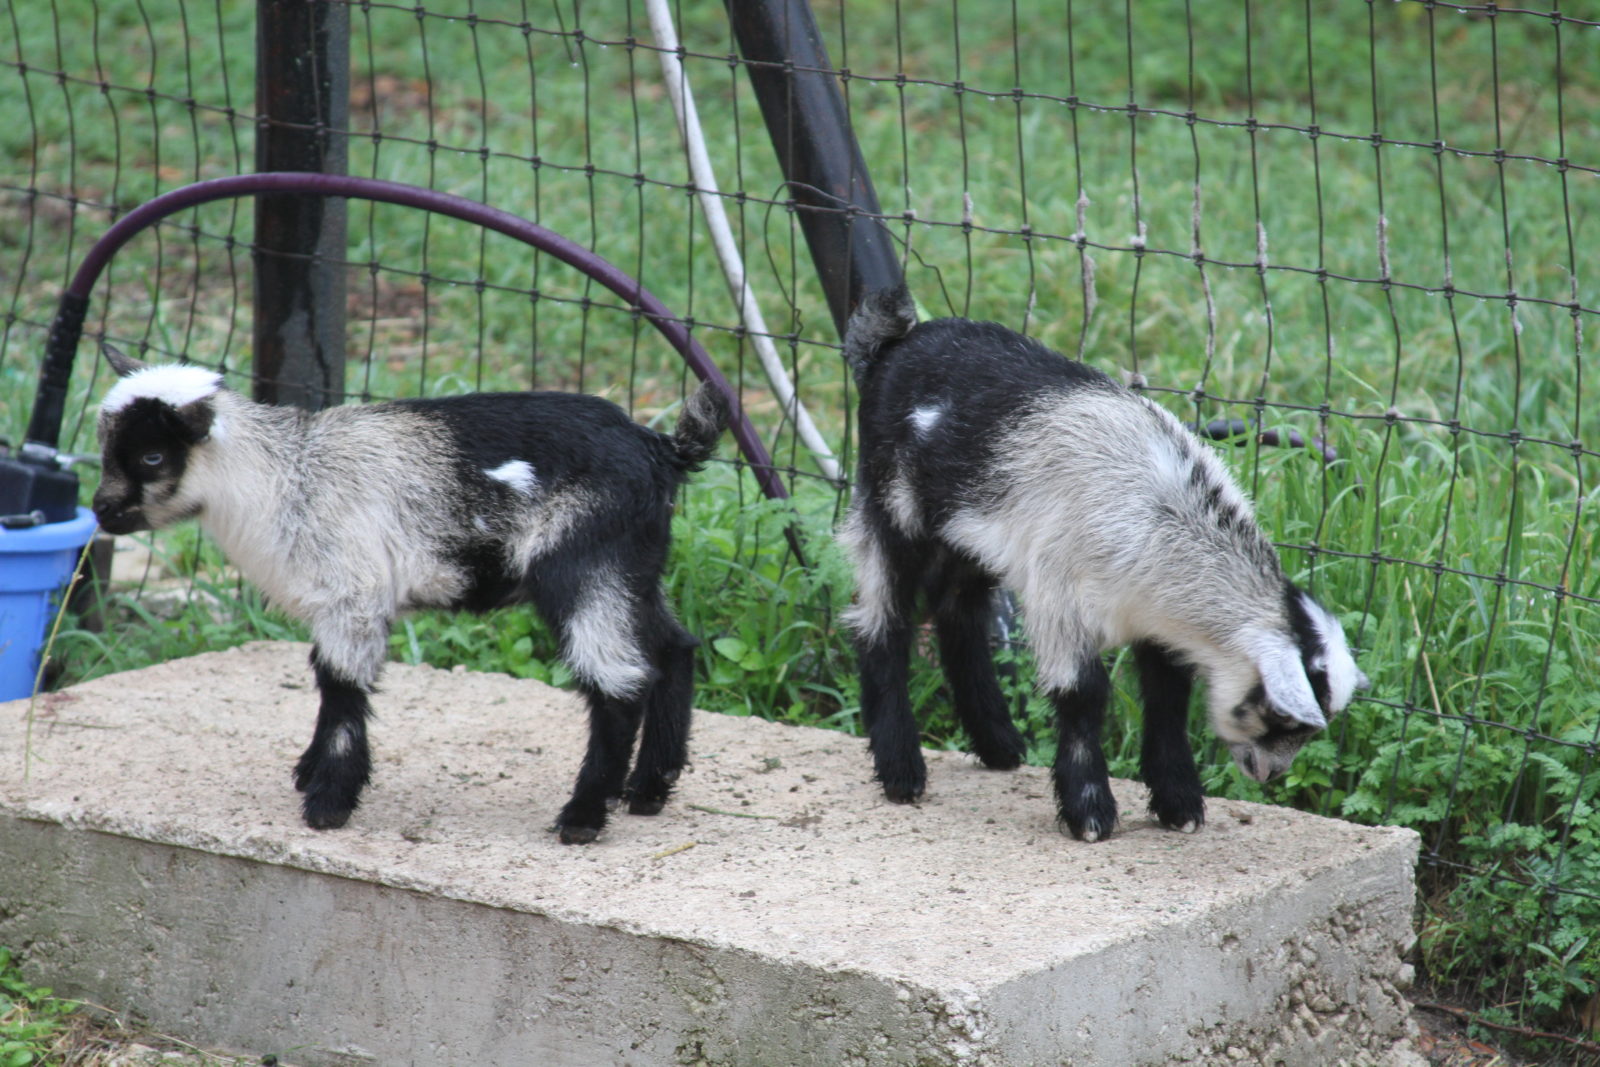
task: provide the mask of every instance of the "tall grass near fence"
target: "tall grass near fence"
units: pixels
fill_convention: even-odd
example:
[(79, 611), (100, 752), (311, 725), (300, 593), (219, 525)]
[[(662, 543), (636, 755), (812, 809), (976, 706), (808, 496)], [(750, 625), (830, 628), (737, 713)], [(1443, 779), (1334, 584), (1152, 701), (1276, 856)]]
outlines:
[[(1326, 440), (1335, 462), (1311, 450), (1222, 444), (1292, 572), (1342, 616), (1375, 687), (1302, 755), (1285, 782), (1263, 788), (1240, 778), (1217, 751), (1206, 761), (1207, 789), (1423, 832), (1423, 972), (1513, 1021), (1579, 1029), (1600, 981), (1600, 579), (1595, 562), (1593, 389), (1584, 381), (1596, 313), (1590, 248), (1600, 206), (1600, 70), (1591, 61), (1600, 8), (1568, 4), (1544, 13), (1425, 3), (902, 4), (856, 0), (815, 5), (887, 218), (924, 308), (1000, 320), (1146, 388), (1186, 420), (1233, 418)], [(716, 465), (686, 492), (670, 586), (701, 647), (700, 703), (719, 709), (855, 728), (853, 663), (836, 618), (850, 593), (845, 568), (826, 538), (844, 497), (817, 477), (755, 369), (700, 223), (642, 8), (500, 1), (444, 9), (352, 4), (350, 172), (437, 187), (497, 204), (584, 242), (636, 275), (684, 318), (733, 378), (794, 488), (807, 559), (792, 557), (780, 515), (732, 463)], [(81, 252), (118, 211), (182, 182), (251, 168), (254, 54), (251, 4), (228, 0), (156, 9), (120, 0), (7, 5), (0, 35), (0, 423), (20, 433), (53, 300)], [(354, 399), (536, 386), (602, 391), (647, 420), (669, 416), (685, 375), (655, 333), (572, 273), (505, 239), (392, 206), (350, 205), (350, 391)], [(678, 5), (686, 63), (742, 248), (776, 340), (818, 425), (848, 458), (852, 396), (829, 319), (720, 6)], [(90, 332), (227, 368), (243, 388), (250, 358), (249, 206), (213, 203), (128, 245), (96, 296)], [(230, 605), (73, 636), (67, 661), (73, 677), (264, 633), (293, 633), (186, 542), (177, 553)], [(393, 655), (562, 680), (548, 641), (532, 623), (421, 617), (395, 632)], [(1116, 773), (1135, 773), (1137, 712), (1121, 671), (1109, 745)], [(932, 661), (916, 675), (931, 744), (959, 744)], [(88, 450), (94, 366), (84, 345), (67, 445)], [(1019, 691), (1039, 760), (1050, 756), (1048, 713), (1026, 690)]]

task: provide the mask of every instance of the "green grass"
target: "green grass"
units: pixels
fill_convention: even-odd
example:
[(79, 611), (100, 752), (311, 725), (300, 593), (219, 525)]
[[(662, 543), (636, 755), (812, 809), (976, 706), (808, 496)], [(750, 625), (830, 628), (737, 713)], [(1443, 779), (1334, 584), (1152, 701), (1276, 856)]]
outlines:
[[(1419, 4), (1261, 5), (1222, 4), (1047, 4), (927, 6), (872, 1), (816, 5), (834, 63), (849, 67), (852, 121), (924, 307), (1003, 320), (1111, 372), (1136, 371), (1183, 418), (1243, 418), (1326, 438), (1340, 459), (1326, 468), (1309, 451), (1223, 446), (1292, 572), (1344, 617), (1374, 688), (1273, 787), (1243, 781), (1197, 725), (1208, 790), (1422, 831), (1425, 972), (1524, 1022), (1566, 1027), (1600, 982), (1600, 846), (1593, 831), (1600, 780), (1600, 574), (1596, 570), (1592, 397), (1583, 376), (1596, 305), (1589, 270), (1600, 184), (1519, 154), (1600, 164), (1600, 69), (1588, 60), (1593, 30), (1505, 12), (1492, 19)], [(810, 469), (748, 355), (697, 215), (657, 68), (641, 9), (476, 3), (477, 22), (375, 4), (352, 9), (352, 171), (484, 198), (589, 244), (640, 278), (682, 316), (744, 391), (747, 408), (780, 462)], [(231, 0), (143, 14), (131, 0), (60, 0), (0, 12), (0, 300), (0, 433), (22, 430), (48, 317), (64, 277), (112, 212), (188, 180), (251, 168), (252, 5)], [(678, 401), (684, 373), (666, 345), (573, 272), (505, 239), (393, 207), (350, 206), (350, 392), (379, 397), (536, 385), (603, 392), (649, 420)], [(669, 584), (688, 625), (703, 637), (698, 703), (719, 710), (855, 728), (854, 664), (836, 619), (850, 594), (847, 570), (827, 536), (842, 503), (832, 488), (804, 476), (793, 483), (808, 566), (798, 566), (782, 536), (789, 514), (758, 501), (748, 476), (718, 465), (686, 492)], [(680, 32), (717, 167), (758, 293), (813, 416), (848, 459), (851, 398), (831, 327), (744, 75), (721, 59), (733, 48), (720, 5), (682, 5)], [(165, 227), (130, 243), (96, 293), (90, 329), (245, 373), (250, 363), (249, 270), (248, 241), (250, 205), (212, 204)], [(172, 550), (230, 610), (135, 618), (105, 635), (70, 634), (63, 647), (71, 678), (295, 630), (188, 540)], [(393, 656), (564, 681), (546, 634), (516, 612), (492, 624), (429, 614), (395, 630)], [(1107, 746), (1116, 774), (1136, 771), (1136, 711), (1122, 671)], [(931, 659), (916, 674), (930, 745), (960, 744)], [(98, 391), (88, 343), (73, 383), (68, 445), (93, 448), (84, 414)], [(1049, 758), (1052, 730), (1020, 673), (1035, 759)]]
[(0, 1067), (32, 1067), (50, 1062), (47, 1057), (68, 1029), (67, 1019), (77, 1007), (77, 1003), (55, 997), (50, 989), (32, 985), (24, 980), (9, 949), (0, 945)]
[(245, 1058), (196, 1047), (177, 1038), (153, 1032), (146, 1027), (90, 1003), (56, 997), (50, 988), (38, 986), (23, 977), (19, 958), (8, 948), (0, 945), (0, 1067), (125, 1067), (129, 1064), (159, 1062), (174, 1067), (232, 1067), (277, 1062), (277, 1056)]

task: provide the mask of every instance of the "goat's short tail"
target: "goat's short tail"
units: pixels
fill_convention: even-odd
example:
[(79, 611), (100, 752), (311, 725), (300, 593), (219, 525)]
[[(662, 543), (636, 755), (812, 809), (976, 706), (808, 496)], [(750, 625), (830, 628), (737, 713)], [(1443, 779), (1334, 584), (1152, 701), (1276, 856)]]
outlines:
[(720, 388), (710, 382), (705, 382), (685, 400), (672, 439), (679, 460), (685, 469), (697, 471), (714, 452), (719, 440), (729, 423), (731, 410), (728, 398)]
[(842, 353), (858, 381), (870, 367), (885, 343), (904, 337), (917, 323), (916, 305), (905, 282), (897, 285), (872, 291), (865, 296), (852, 314), (847, 324)]

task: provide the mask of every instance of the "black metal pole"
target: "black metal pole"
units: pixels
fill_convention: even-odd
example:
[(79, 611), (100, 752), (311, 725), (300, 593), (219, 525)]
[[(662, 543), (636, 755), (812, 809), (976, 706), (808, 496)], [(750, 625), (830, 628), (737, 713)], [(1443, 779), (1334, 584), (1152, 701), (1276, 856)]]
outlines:
[(851, 310), (865, 292), (898, 284), (903, 274), (891, 237), (879, 218), (881, 210), (851, 124), (845, 103), (808, 0), (726, 0), (730, 20), (760, 107), (837, 328), (842, 333)]
[[(256, 199), (254, 270), (254, 394), (261, 402), (294, 404), (312, 410), (341, 403), (344, 389), (346, 208), (344, 199), (316, 196), (267, 195)], [(349, 8), (343, 4), (290, 0), (257, 0), (257, 115), (256, 169), (261, 172), (306, 171), (343, 175), (347, 169), (349, 38)]]

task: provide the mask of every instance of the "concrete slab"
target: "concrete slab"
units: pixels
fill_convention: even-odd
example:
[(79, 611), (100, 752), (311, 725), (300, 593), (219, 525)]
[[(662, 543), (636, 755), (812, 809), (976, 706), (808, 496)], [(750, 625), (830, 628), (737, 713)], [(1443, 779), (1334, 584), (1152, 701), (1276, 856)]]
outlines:
[(572, 695), (503, 676), (391, 666), (377, 701), (375, 780), (349, 828), (320, 834), (300, 825), (289, 769), (309, 736), (316, 705), (303, 645), (262, 643), (91, 682), (39, 701), (25, 765), (26, 703), (0, 704), (0, 941), (28, 952), (56, 989), (136, 1012), (167, 1032), (306, 1064), (635, 1065), (970, 1065), (1211, 1063), (1410, 1064), (1402, 955), (1412, 940), (1414, 833), (1352, 825), (1258, 805), (1212, 800), (1208, 827), (1193, 837), (1163, 831), (1144, 819), (1141, 787), (1117, 782), (1124, 829), (1110, 841), (1086, 846), (1057, 833), (1043, 771), (988, 772), (960, 753), (930, 753), (930, 795), (917, 808), (887, 804), (872, 785), (863, 741), (827, 731), (697, 713), (690, 770), (661, 816), (617, 816), (597, 845), (562, 848), (546, 830), (575, 773), (586, 723)]

